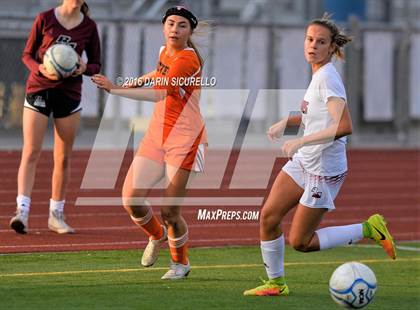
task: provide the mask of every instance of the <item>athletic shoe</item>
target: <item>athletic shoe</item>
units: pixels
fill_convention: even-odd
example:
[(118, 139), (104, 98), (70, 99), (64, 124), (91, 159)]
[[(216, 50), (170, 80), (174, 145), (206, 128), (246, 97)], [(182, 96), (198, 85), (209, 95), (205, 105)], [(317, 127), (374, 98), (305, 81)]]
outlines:
[(27, 233), (28, 225), (28, 221), (29, 211), (21, 208), (17, 207), (15, 214), (15, 216), (11, 219), (10, 223), (10, 227), (18, 233), (21, 234), (25, 234)]
[(270, 280), (267, 281), (263, 280), (262, 279), (263, 285), (256, 287), (256, 288), (244, 291), (243, 295), (246, 296), (288, 296), (289, 294), (289, 289), (287, 285), (285, 284), (282, 285), (277, 283), (274, 279)]
[(368, 224), (370, 231), (370, 238), (376, 241), (380, 245), (382, 246), (385, 251), (392, 259), (396, 259), (396, 250), (392, 235), (389, 232), (386, 226), (386, 222), (382, 216), (378, 214), (370, 216), (366, 223)]
[(53, 210), (55, 211), (50, 211), (49, 215), (48, 224), (48, 228), (51, 230), (56, 232), (60, 234), (72, 234), (76, 231), (65, 222), (64, 212), (63, 211)]
[(141, 265), (145, 267), (149, 267), (151, 266), (157, 261), (161, 245), (166, 241), (167, 241), (167, 230), (165, 226), (161, 225), (163, 229), (163, 235), (161, 239), (155, 240), (149, 238), (149, 241), (143, 253), (141, 261)]
[(166, 274), (161, 277), (162, 280), (172, 280), (185, 279), (188, 275), (190, 271), (190, 266), (189, 261), (187, 265), (182, 264), (171, 261), (171, 263), (169, 271), (165, 273)]

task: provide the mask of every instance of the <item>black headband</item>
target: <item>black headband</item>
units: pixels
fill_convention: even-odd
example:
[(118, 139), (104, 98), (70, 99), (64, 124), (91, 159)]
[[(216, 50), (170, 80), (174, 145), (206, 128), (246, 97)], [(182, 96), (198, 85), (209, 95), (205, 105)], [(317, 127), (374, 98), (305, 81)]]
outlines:
[(198, 21), (196, 17), (194, 16), (192, 12), (181, 6), (175, 6), (177, 7), (172, 7), (167, 10), (164, 15), (161, 23), (165, 23), (166, 19), (170, 16), (172, 15), (176, 15), (181, 16), (187, 19), (190, 23), (192, 29), (194, 29), (197, 27)]

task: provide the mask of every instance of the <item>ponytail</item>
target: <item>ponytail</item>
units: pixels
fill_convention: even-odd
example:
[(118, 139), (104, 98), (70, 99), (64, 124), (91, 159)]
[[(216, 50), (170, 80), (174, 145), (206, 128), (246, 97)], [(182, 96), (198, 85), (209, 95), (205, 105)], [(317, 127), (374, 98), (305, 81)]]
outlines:
[[(208, 47), (208, 40), (213, 30), (213, 25), (212, 21), (204, 20), (203, 21), (199, 21), (196, 27), (193, 31), (191, 36), (190, 37), (187, 42), (188, 47), (193, 48), (199, 59), (201, 67), (204, 63), (204, 59), (201, 52), (200, 52), (199, 48), (202, 50)], [(207, 53), (204, 50), (205, 54)]]
[(90, 16), (90, 10), (88, 4), (85, 2), (84, 2), (81, 8), (81, 13), (82, 11), (83, 15), (88, 16)]
[(204, 62), (202, 57), (198, 49), (194, 43), (191, 39), (188, 39), (187, 43), (188, 47), (193, 48), (199, 59), (200, 65), (200, 66), (204, 66), (203, 65)]

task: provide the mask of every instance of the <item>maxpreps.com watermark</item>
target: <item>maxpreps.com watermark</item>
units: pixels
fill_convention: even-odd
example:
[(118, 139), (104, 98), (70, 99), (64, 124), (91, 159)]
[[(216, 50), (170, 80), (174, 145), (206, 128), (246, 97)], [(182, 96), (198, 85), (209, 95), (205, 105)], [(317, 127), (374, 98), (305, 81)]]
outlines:
[(230, 210), (228, 211), (220, 209), (212, 210), (202, 209), (198, 209), (197, 220), (209, 221), (214, 220), (244, 220), (259, 221), (259, 215), (260, 211), (236, 211)]

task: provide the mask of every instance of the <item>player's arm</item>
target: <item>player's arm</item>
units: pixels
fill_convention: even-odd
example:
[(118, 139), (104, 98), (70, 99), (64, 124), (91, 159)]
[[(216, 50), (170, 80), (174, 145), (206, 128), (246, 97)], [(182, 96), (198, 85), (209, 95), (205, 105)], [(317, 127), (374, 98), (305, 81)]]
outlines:
[(57, 75), (48, 73), (44, 65), (38, 62), (36, 58), (36, 54), (40, 46), (41, 46), (43, 34), (42, 33), (43, 23), (41, 15), (37, 15), (37, 16), (34, 22), (27, 40), (26, 45), (22, 54), (22, 61), (30, 71), (38, 75), (41, 75), (51, 80), (57, 80), (59, 79)]
[(100, 72), (101, 66), (101, 51), (100, 40), (97, 28), (95, 24), (92, 34), (88, 43), (85, 49), (87, 57), (87, 63), (84, 63), (80, 56), (79, 59), (79, 67), (77, 70), (76, 75), (85, 74), (83, 75), (91, 76)]
[(166, 90), (162, 89), (163, 90), (158, 90), (151, 88), (143, 88), (145, 89), (137, 88), (127, 88), (113, 84), (108, 78), (99, 74), (95, 74), (97, 75), (92, 76), (91, 80), (100, 88), (105, 90), (111, 94), (135, 100), (144, 101), (150, 101), (155, 102), (163, 99), (166, 95)]
[(336, 97), (329, 97), (327, 103), (328, 111), (332, 119), (331, 124), (326, 128), (318, 132), (296, 139), (290, 140), (284, 143), (282, 150), (287, 157), (291, 157), (298, 149), (306, 145), (311, 145), (324, 144), (352, 133), (352, 123), (347, 104), (342, 98)]
[(99, 38), (98, 29), (95, 24), (95, 28), (92, 32), (92, 35), (89, 43), (86, 47), (86, 55), (88, 59), (88, 62), (87, 62), (85, 71), (83, 71), (83, 74), (90, 76), (91, 76), (100, 72), (98, 71), (101, 71), (101, 43)]
[(41, 46), (43, 34), (42, 33), (43, 23), (41, 15), (37, 15), (28, 38), (26, 45), (22, 54), (22, 61), (30, 71), (34, 73), (45, 77), (51, 80), (58, 80), (59, 78), (57, 75), (48, 73), (43, 63), (39, 63), (36, 58), (36, 54), (40, 46)]
[(31, 72), (38, 74), (40, 74), (39, 68), (41, 64), (35, 58), (36, 53), (39, 48), (41, 44), (42, 38), (42, 24), (41, 17), (39, 14), (35, 19), (22, 54), (22, 61)]
[(154, 70), (141, 76), (136, 79), (133, 80), (133, 83), (124, 83), (122, 86), (125, 88), (135, 88), (145, 86), (143, 85), (147, 84), (154, 79), (156, 74), (156, 70)]
[(142, 101), (150, 101), (154, 102), (159, 101), (166, 97), (166, 90), (158, 90), (151, 88), (122, 88), (118, 87), (120, 88), (114, 88), (109, 91), (110, 94), (119, 96), (135, 100)]
[(343, 99), (338, 97), (329, 97), (327, 103), (328, 111), (332, 119), (332, 122), (329, 127), (313, 134), (302, 137), (302, 144), (305, 145), (323, 144), (331, 141), (352, 134), (352, 122), (350, 114), (347, 105)]
[[(177, 91), (178, 87), (177, 85), (170, 82), (169, 85), (155, 85), (154, 89), (127, 88), (114, 85), (109, 79), (102, 75), (98, 74), (92, 77), (92, 81), (99, 87), (107, 91), (111, 94), (141, 101), (152, 101), (154, 102), (162, 100), (167, 96)], [(168, 81), (172, 81), (172, 78), (192, 76), (195, 72), (199, 72), (200, 68), (198, 61), (185, 56), (180, 56), (177, 60), (171, 67), (167, 75)], [(144, 76), (154, 77), (155, 71), (154, 71)]]
[(274, 140), (281, 137), (287, 127), (299, 127), (302, 121), (302, 117), (301, 113), (292, 115), (289, 116), (284, 118), (270, 127), (267, 131), (267, 135), (269, 139), (273, 141)]

